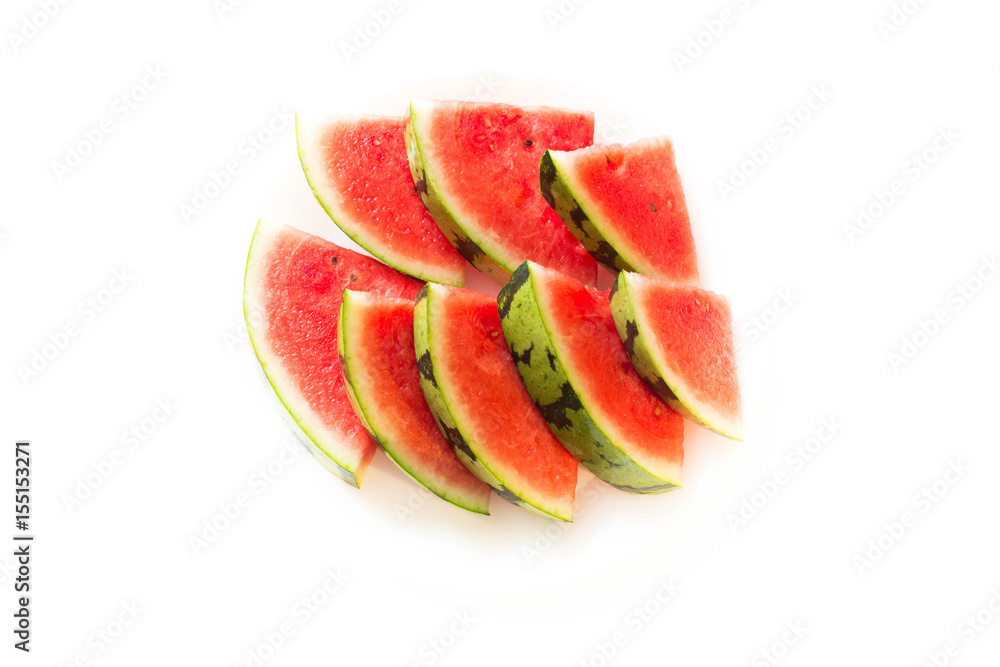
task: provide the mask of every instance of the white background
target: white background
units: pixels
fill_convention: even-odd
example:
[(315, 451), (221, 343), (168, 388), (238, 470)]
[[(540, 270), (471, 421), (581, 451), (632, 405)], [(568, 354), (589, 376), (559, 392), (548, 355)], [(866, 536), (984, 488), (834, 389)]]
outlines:
[[(984, 1), (909, 3), (899, 29), (884, 35), (892, 2), (807, 3), (791, 1), (680, 3), (402, 1), (386, 26), (348, 59), (343, 49), (390, 3), (245, 2), (220, 13), (219, 3), (67, 2), (46, 19), (34, 0), (10, 0), (3, 8), (0, 239), (2, 488), (12, 488), (14, 438), (33, 441), (33, 652), (13, 650), (13, 546), (1, 549), (3, 664), (252, 665), (268, 634), (293, 630), (262, 665), (328, 665), (764, 665), (771, 649), (783, 665), (923, 664), (954, 640), (948, 665), (994, 665), (1000, 655), (1000, 590), (1000, 457), (996, 432), (1000, 283), (982, 263), (1000, 250), (996, 201), (1000, 57), (996, 36), (1000, 6)], [(401, 113), (407, 98), (432, 96), (588, 107), (598, 113), (598, 137), (628, 141), (659, 133), (674, 137), (706, 286), (731, 297), (738, 332), (747, 439), (738, 445), (688, 425), (684, 490), (656, 497), (629, 497), (593, 484), (581, 489), (576, 523), (565, 530), (493, 499), (493, 517), (479, 519), (413, 493), (413, 485), (380, 456), (359, 492), (338, 481), (307, 454), (279, 459), (289, 435), (241, 329), (242, 272), (250, 235), (261, 214), (342, 240), (308, 192), (289, 127), (269, 136), (283, 109)], [(844, 230), (898, 178), (902, 192), (860, 236)], [(181, 213), (231, 160), (240, 169), (196, 216)], [(243, 493), (250, 503), (202, 549), (191, 546), (213, 521)], [(112, 129), (68, 174), (55, 165), (102, 125)], [(66, 502), (117, 449), (119, 466), (78, 504)], [(824, 419), (840, 425), (809, 461), (798, 465), (792, 452), (818, 434)], [(943, 320), (904, 363), (891, 361), (939, 309)], [(154, 431), (150, 417), (159, 398), (178, 406)], [(753, 173), (727, 198), (719, 190), (740, 168)], [(142, 611), (119, 635), (120, 609), (133, 603)], [(10, 495), (5, 495), (1, 538), (14, 533)], [(347, 580), (331, 595), (320, 588), (337, 569)], [(767, 145), (774, 149), (760, 168), (743, 162)], [(309, 596), (326, 601), (306, 618), (298, 601)], [(132, 450), (122, 434), (146, 427), (148, 435)], [(281, 472), (262, 487), (255, 471), (270, 464)], [(929, 149), (933, 164), (913, 172), (911, 158)], [(123, 269), (129, 279), (119, 294), (103, 291)], [(944, 153), (932, 148), (937, 134), (954, 136)], [(783, 117), (798, 110), (802, 121), (792, 133)], [(675, 58), (700, 39), (689, 64)], [(661, 580), (680, 588), (666, 603)], [(937, 482), (934, 503), (916, 497)], [(978, 632), (964, 620), (982, 610)], [(967, 471), (942, 481), (952, 464)], [(979, 288), (970, 301), (953, 290)], [(771, 309), (784, 292), (792, 306)], [(123, 93), (136, 107), (123, 117)], [(86, 300), (105, 299), (98, 314)]]

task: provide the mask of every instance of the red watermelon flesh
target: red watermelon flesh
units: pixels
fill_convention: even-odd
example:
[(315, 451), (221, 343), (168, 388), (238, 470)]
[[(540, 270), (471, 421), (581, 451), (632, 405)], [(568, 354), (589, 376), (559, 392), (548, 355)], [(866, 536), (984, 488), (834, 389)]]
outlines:
[(271, 385), (295, 421), (332, 463), (329, 467), (355, 486), (359, 485), (376, 447), (355, 414), (346, 394), (337, 353), (337, 323), (344, 289), (349, 288), (412, 300), (424, 284), (375, 260), (293, 228), (260, 221), (251, 243), (245, 278), (244, 310), (251, 342)]
[(416, 481), (447, 501), (474, 512), (488, 514), (490, 488), (476, 477), (462, 464), (441, 433), (425, 400), (420, 385), (414, 342), (414, 301), (346, 289), (341, 310), (339, 337), (341, 360), (348, 395), (360, 419), (394, 462)]
[(416, 190), (410, 173), (404, 142), (404, 122), (402, 117), (368, 116), (340, 116), (329, 120), (313, 121), (296, 115), (296, 129), (300, 162), (314, 194), (331, 218), (351, 239), (383, 261), (401, 271), (422, 279), (462, 286), (464, 279), (464, 260), (448, 241), (427, 212)]
[(596, 283), (596, 263), (543, 199), (539, 189), (539, 160), (547, 149), (568, 151), (593, 144), (594, 117), (592, 113), (547, 107), (521, 107), (504, 104), (447, 101), (411, 102), (407, 123), (411, 168), (431, 213), (465, 258), (503, 285), (511, 273), (525, 258), (562, 271), (589, 285)]
[(635, 459), (657, 462), (651, 466), (658, 470), (680, 464), (683, 459), (683, 420), (657, 397), (637, 374), (617, 333), (608, 298), (608, 292), (590, 289), (565, 276), (549, 271), (541, 288), (540, 300), (550, 315), (551, 335), (559, 339), (561, 356), (565, 365), (573, 367), (579, 393), (584, 396), (587, 409), (593, 413), (614, 417), (606, 422), (614, 440), (628, 444)]
[(452, 443), (467, 455), (467, 465), (507, 500), (550, 516), (570, 521), (577, 479), (578, 464), (553, 435), (525, 388), (503, 336), (496, 300), (487, 295), (469, 290), (429, 284), (426, 298), (427, 338), (430, 373), (423, 378), (434, 386), (428, 401), (432, 410), (446, 410), (445, 421), (451, 421), (459, 432)]
[(684, 195), (676, 165), (673, 144), (668, 137), (651, 137), (626, 145), (595, 146), (570, 152), (550, 151), (543, 161), (542, 190), (568, 226), (588, 247), (599, 261), (612, 271), (627, 270), (693, 284), (698, 282), (697, 257)]
[(692, 286), (622, 271), (613, 289), (611, 305), (618, 331), (638, 371), (669, 404), (686, 416), (733, 439), (742, 440), (741, 403), (733, 339), (730, 307), (726, 297)]

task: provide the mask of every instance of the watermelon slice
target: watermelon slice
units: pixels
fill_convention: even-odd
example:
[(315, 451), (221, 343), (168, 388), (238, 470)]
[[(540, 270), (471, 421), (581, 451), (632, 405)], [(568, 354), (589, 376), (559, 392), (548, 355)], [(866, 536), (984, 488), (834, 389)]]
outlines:
[(337, 356), (337, 324), (343, 291), (346, 287), (412, 299), (424, 284), (374, 260), (298, 230), (261, 221), (256, 228), (249, 251), (244, 283), (244, 311), (250, 340), (270, 384), (297, 424), (326, 457), (319, 457), (328, 468), (353, 485), (359, 486), (376, 447), (352, 409), (346, 394)]
[(306, 119), (296, 113), (296, 130), (299, 157), (307, 179), (315, 196), (331, 218), (348, 236), (366, 250), (394, 268), (421, 279), (462, 286), (464, 279), (465, 261), (454, 249), (428, 214), (417, 193), (410, 175), (404, 142), (404, 123), (402, 117), (364, 116), (342, 116), (320, 121)]
[(543, 200), (539, 190), (539, 158), (546, 149), (571, 150), (592, 144), (594, 123), (593, 113), (544, 107), (519, 107), (502, 104), (439, 101), (431, 102), (411, 102), (406, 124), (406, 147), (413, 179), (431, 216), (459, 252), (478, 269), (502, 285), (513, 270), (526, 258), (561, 270), (588, 284), (596, 283), (596, 263)]
[(393, 461), (416, 481), (443, 499), (475, 513), (488, 514), (490, 488), (473, 475), (459, 460), (443, 437), (427, 405), (421, 390), (413, 337), (414, 300), (387, 297), (347, 289), (344, 293), (338, 328), (338, 347), (347, 395), (360, 421)]
[(611, 307), (618, 332), (636, 369), (666, 402), (682, 414), (732, 439), (742, 440), (741, 410), (729, 304), (724, 297), (695, 287), (622, 271), (611, 291)]
[(418, 297), (414, 318), (414, 337), (422, 390), (442, 432), (463, 463), (502, 497), (515, 504), (543, 515), (571, 521), (578, 467), (576, 461), (558, 442), (533, 404), (522, 382), (503, 337), (496, 302), (488, 295), (463, 289), (429, 283)]
[(693, 284), (698, 282), (697, 258), (681, 183), (675, 165), (673, 144), (666, 136), (642, 139), (632, 144), (596, 146), (569, 152), (549, 149), (541, 159), (541, 193), (573, 233), (599, 262), (611, 271), (628, 270)]
[(504, 334), (528, 391), (560, 442), (597, 477), (621, 490), (637, 493), (658, 493), (680, 487), (683, 455), (683, 418), (657, 397), (632, 366), (616, 330), (606, 292), (594, 290), (561, 273), (527, 261), (517, 269), (498, 297)]

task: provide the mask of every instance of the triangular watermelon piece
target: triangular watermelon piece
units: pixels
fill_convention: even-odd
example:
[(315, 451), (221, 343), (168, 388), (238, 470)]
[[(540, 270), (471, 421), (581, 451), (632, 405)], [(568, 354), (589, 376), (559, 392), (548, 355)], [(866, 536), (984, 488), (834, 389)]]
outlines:
[(394, 297), (414, 298), (423, 283), (367, 257), (296, 229), (260, 221), (255, 231), (248, 256), (244, 288), (244, 313), (251, 342), (268, 380), (296, 423), (325, 456), (324, 464), (350, 484), (359, 486), (376, 447), (355, 414), (346, 394), (337, 351), (337, 324), (343, 292), (348, 287)]
[(622, 271), (611, 291), (611, 307), (618, 332), (636, 369), (667, 403), (686, 416), (728, 437), (742, 440), (740, 396), (734, 350), (730, 306), (724, 297), (696, 287)]
[(393, 462), (412, 478), (438, 496), (457, 506), (479, 514), (489, 514), (490, 488), (471, 473), (461, 462), (443, 437), (421, 391), (414, 344), (414, 300), (380, 296), (370, 292), (359, 292), (348, 289), (344, 293), (338, 328), (340, 363), (346, 383), (347, 395), (358, 417)]
[(559, 440), (594, 475), (617, 488), (634, 493), (659, 493), (680, 487), (683, 456), (683, 418), (659, 398), (633, 368), (615, 326), (606, 292), (594, 289), (556, 271), (527, 261), (515, 271), (509, 283), (502, 289), (498, 298), (504, 334), (528, 391)]
[(596, 263), (546, 203), (539, 192), (539, 159), (546, 149), (571, 150), (592, 144), (595, 118), (591, 112), (544, 107), (520, 107), (502, 104), (447, 101), (411, 102), (407, 116), (406, 143), (413, 179), (431, 216), (459, 252), (478, 269), (502, 285), (525, 258), (562, 271), (589, 285), (596, 283)]
[(614, 273), (627, 270), (693, 284), (698, 282), (697, 257), (687, 209), (679, 175), (676, 169), (673, 144), (668, 137), (652, 137), (627, 145), (602, 145), (566, 152), (555, 149), (546, 152), (541, 161), (541, 190), (546, 200), (597, 261)]
[(309, 119), (296, 113), (296, 131), (300, 161), (313, 193), (333, 221), (360, 246), (392, 267), (420, 279), (461, 286), (464, 282), (464, 260), (451, 245), (428, 214), (417, 193), (410, 173), (404, 142), (404, 122), (402, 117), (372, 116), (339, 116), (323, 120)]
[(414, 319), (414, 334), (421, 388), (442, 432), (462, 462), (507, 501), (545, 516), (571, 521), (579, 465), (553, 435), (525, 389), (503, 337), (496, 301), (487, 294), (430, 283), (418, 296)]

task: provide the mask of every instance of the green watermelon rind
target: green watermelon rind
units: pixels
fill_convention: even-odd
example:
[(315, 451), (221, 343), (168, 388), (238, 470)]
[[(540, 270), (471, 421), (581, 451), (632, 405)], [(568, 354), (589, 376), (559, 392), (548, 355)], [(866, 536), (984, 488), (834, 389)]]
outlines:
[[(600, 411), (588, 407), (588, 396), (577, 391), (563, 361), (537, 299), (533, 285), (532, 264), (526, 261), (516, 269), (510, 281), (500, 291), (498, 301), (504, 335), (529, 393), (553, 432), (566, 449), (599, 479), (621, 490), (633, 493), (660, 493), (681, 487), (681, 470), (679, 466), (665, 474), (656, 475), (627, 453), (625, 445), (616, 440), (601, 423)], [(604, 419), (613, 420), (613, 415), (606, 415)]]
[(404, 140), (412, 176), (420, 197), (432, 218), (448, 240), (464, 258), (478, 270), (500, 284), (504, 284), (511, 273), (493, 258), (497, 252), (487, 253), (490, 243), (470, 230), (471, 226), (463, 223), (461, 214), (448, 208), (432, 164), (426, 158), (426, 150), (421, 146), (420, 133), (416, 128), (422, 123), (423, 111), (420, 104), (411, 101), (406, 118)]
[(254, 281), (253, 269), (255, 265), (254, 259), (267, 248), (266, 236), (271, 233), (271, 225), (260, 219), (252, 237), (245, 270), (243, 307), (249, 340), (266, 378), (294, 425), (305, 437), (304, 442), (312, 445), (310, 449), (316, 458), (329, 470), (354, 487), (359, 488), (370, 459), (350, 462), (340, 460), (331, 452), (335, 448), (325, 438), (321, 428), (310, 425), (308, 417), (308, 402), (304, 397), (298, 396), (290, 379), (281, 379), (283, 371), (278, 360), (273, 358), (265, 346), (264, 332), (257, 329), (257, 323), (253, 313), (263, 310), (253, 303), (254, 298), (250, 288)]
[(524, 493), (519, 494), (496, 475), (485, 460), (476, 455), (474, 444), (470, 444), (457, 425), (449, 407), (449, 403), (438, 383), (434, 369), (434, 356), (431, 350), (433, 331), (429, 321), (429, 297), (435, 285), (428, 283), (417, 295), (414, 317), (414, 338), (420, 376), (420, 385), (433, 415), (446, 440), (463, 464), (477, 477), (492, 488), (500, 496), (513, 504), (547, 518), (553, 518), (571, 522), (571, 515), (564, 515), (557, 511), (551, 511), (522, 497)]
[(650, 344), (649, 333), (653, 328), (643, 313), (636, 308), (630, 295), (630, 281), (641, 277), (632, 272), (621, 272), (617, 278), (610, 292), (611, 308), (617, 330), (636, 371), (670, 407), (687, 418), (736, 441), (742, 441), (742, 430), (740, 424), (726, 418), (710, 406), (694, 398), (692, 390), (663, 355), (658, 346)]
[(365, 233), (363, 227), (349, 223), (353, 217), (341, 210), (337, 202), (337, 194), (320, 179), (313, 174), (313, 170), (319, 167), (310, 156), (314, 149), (314, 136), (321, 123), (311, 122), (297, 112), (295, 116), (295, 127), (298, 157), (307, 181), (315, 198), (330, 218), (349, 238), (378, 259), (399, 271), (424, 281), (430, 281), (462, 287), (464, 283), (464, 265), (460, 265), (454, 270), (418, 261), (403, 254), (394, 252), (378, 239)]
[(350, 371), (353, 356), (348, 348), (353, 348), (351, 330), (345, 323), (345, 318), (349, 319), (349, 312), (352, 303), (359, 293), (351, 290), (345, 290), (338, 319), (338, 355), (345, 382), (347, 396), (359, 419), (372, 438), (380, 447), (394, 464), (415, 482), (451, 504), (477, 514), (489, 515), (489, 495), (482, 498), (462, 494), (422, 475), (407, 459), (404, 452), (398, 449), (380, 426), (381, 421), (372, 409), (365, 410), (366, 401), (359, 400), (360, 387), (356, 387), (352, 381)]

